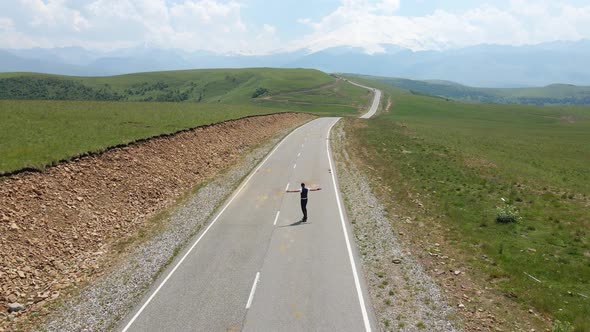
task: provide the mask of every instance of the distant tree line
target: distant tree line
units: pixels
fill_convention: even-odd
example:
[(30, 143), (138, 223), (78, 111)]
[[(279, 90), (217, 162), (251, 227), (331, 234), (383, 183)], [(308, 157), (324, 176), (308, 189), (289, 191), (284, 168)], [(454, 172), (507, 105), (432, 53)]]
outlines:
[(111, 90), (109, 86), (105, 86), (100, 88), (94, 88), (88, 87), (77, 81), (48, 77), (30, 77), (23, 76), (19, 77), (15, 77), (0, 79), (0, 99), (44, 100), (85, 100), (108, 101), (116, 101), (125, 100), (127, 97)]
[[(171, 88), (167, 83), (159, 81), (155, 83), (142, 82), (133, 86), (123, 91), (130, 97), (139, 96), (146, 96), (136, 99), (142, 101), (173, 102), (180, 102), (189, 100), (189, 99), (197, 87), (197, 86), (194, 82), (190, 82), (189, 88), (183, 91)], [(199, 97), (196, 101), (200, 101), (201, 95)]]
[(520, 97), (516, 99), (517, 103), (521, 104), (544, 105), (590, 105), (590, 96), (585, 96), (583, 97), (576, 97), (554, 98), (532, 97)]
[(202, 100), (204, 91), (197, 91), (198, 85), (191, 81), (185, 89), (174, 88), (169, 86), (169, 84), (160, 81), (153, 83), (144, 82), (134, 85), (119, 92), (114, 90), (110, 85), (106, 84), (100, 87), (90, 87), (76, 80), (53, 77), (40, 77), (21, 76), (15, 77), (0, 79), (0, 99), (33, 100), (81, 100), (104, 101), (125, 101), (129, 100), (144, 101), (167, 102), (182, 102), (190, 99), (194, 95), (194, 101), (199, 102)]
[(132, 96), (137, 95), (142, 95), (142, 96), (152, 91), (164, 91), (169, 87), (166, 83), (158, 81), (159, 82), (153, 83), (143, 82), (138, 84), (134, 84), (133, 86), (129, 88), (124, 90), (124, 92), (128, 95)]

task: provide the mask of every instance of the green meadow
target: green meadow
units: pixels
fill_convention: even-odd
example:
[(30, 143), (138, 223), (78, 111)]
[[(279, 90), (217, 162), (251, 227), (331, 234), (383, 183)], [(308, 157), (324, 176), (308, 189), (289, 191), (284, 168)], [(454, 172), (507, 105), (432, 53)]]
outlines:
[(176, 132), (180, 130), (242, 117), (252, 115), (275, 113), (285, 111), (248, 105), (237, 107), (232, 105), (218, 104), (164, 103), (69, 101), (0, 101), (0, 145), (0, 172), (6, 172), (26, 167), (43, 168), (60, 160), (89, 152), (98, 152), (115, 145), (124, 144), (144, 138)]
[[(463, 259), (483, 277), (482, 281), (513, 297), (516, 301), (574, 325), (577, 331), (590, 331), (590, 107), (560, 106), (545, 107), (513, 105), (466, 104), (438, 98), (418, 95), (370, 80), (357, 80), (382, 89), (392, 99), (394, 105), (390, 111), (367, 121), (364, 126), (351, 119), (347, 128), (353, 138), (357, 154), (368, 163), (391, 191), (391, 197), (385, 197), (385, 201), (398, 202), (409, 207), (417, 205), (407, 196), (420, 197), (426, 212), (416, 208), (413, 212), (420, 220), (441, 223), (450, 245), (462, 253)], [(508, 206), (517, 210), (522, 220), (512, 223), (496, 222), (497, 208)]]
[(284, 108), (296, 111), (300, 111), (313, 113), (324, 116), (355, 116), (359, 114), (358, 111), (368, 104), (371, 96), (367, 90), (361, 89), (342, 80), (338, 80), (329, 85), (321, 88), (303, 91), (298, 91), (274, 94), (266, 98), (258, 98), (253, 101), (258, 105), (267, 107)]
[[(42, 169), (59, 161), (90, 152), (102, 151), (109, 147), (163, 134), (246, 116), (290, 111), (311, 113), (321, 116), (355, 116), (368, 100), (367, 90), (358, 88), (317, 70), (299, 69), (215, 69), (144, 73), (107, 77), (73, 77), (26, 73), (0, 73), (0, 174), (28, 167)], [(254, 99), (253, 94), (260, 88), (264, 93)], [(282, 99), (288, 95), (291, 101)]]

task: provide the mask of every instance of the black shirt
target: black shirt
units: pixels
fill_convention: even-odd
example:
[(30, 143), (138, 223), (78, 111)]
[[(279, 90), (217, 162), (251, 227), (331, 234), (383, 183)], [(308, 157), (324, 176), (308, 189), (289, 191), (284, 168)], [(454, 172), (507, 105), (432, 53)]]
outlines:
[(304, 187), (301, 190), (301, 198), (302, 200), (306, 200), (307, 198), (308, 192), (308, 188)]

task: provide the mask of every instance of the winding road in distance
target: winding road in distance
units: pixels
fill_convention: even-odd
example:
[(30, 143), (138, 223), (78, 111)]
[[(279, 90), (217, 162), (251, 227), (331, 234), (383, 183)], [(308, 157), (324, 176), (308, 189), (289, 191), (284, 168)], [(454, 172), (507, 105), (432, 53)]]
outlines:
[[(328, 137), (331, 129), (340, 118), (319, 118), (300, 127), (284, 138), (257, 167), (228, 200), (204, 231), (200, 232), (154, 284), (141, 301), (124, 320), (118, 330), (126, 331), (372, 331), (376, 324), (353, 239), (342, 203), (331, 157)], [(287, 194), (285, 189), (298, 189), (302, 181), (309, 187), (322, 187), (321, 191), (309, 192), (308, 222), (300, 222), (301, 216), (299, 193)], [(377, 89), (371, 110), (365, 116), (375, 114), (382, 93)]]
[(380, 102), (381, 96), (381, 90), (362, 85), (351, 81), (347, 81), (352, 84), (369, 90), (374, 92), (374, 96), (371, 107), (370, 107), (369, 111), (360, 117), (360, 118), (365, 119), (371, 118), (372, 116), (376, 114)]

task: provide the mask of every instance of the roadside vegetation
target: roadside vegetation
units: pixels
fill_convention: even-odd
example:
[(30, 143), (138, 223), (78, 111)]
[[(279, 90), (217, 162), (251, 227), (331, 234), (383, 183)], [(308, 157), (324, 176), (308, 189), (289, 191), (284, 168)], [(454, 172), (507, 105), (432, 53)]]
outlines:
[(106, 77), (72, 77), (40, 74), (10, 73), (0, 74), (0, 143), (0, 174), (26, 168), (42, 169), (59, 161), (91, 152), (98, 152), (112, 146), (130, 143), (137, 140), (246, 116), (292, 111), (313, 113), (319, 115), (356, 115), (369, 100), (366, 90), (356, 87), (317, 70), (297, 69), (227, 69), (195, 70), (145, 73)]
[(457, 254), (455, 258), (469, 266), (483, 285), (497, 291), (518, 304), (558, 320), (554, 326), (561, 328), (570, 324), (578, 331), (590, 331), (590, 173), (588, 169), (590, 160), (590, 136), (590, 107), (575, 107), (567, 106), (541, 107), (517, 105), (487, 105), (465, 104), (438, 98), (418, 95), (373, 81), (354, 79), (360, 82), (380, 88), (393, 100), (393, 109), (367, 121), (348, 119), (346, 129), (354, 147), (354, 154), (374, 171), (374, 175), (386, 189), (381, 192), (382, 200), (389, 205), (399, 204), (407, 207), (422, 227), (413, 227), (411, 237), (427, 243), (437, 232)]

